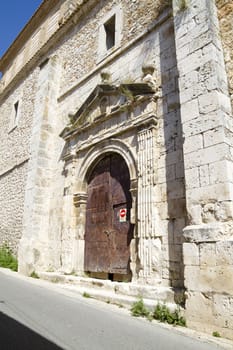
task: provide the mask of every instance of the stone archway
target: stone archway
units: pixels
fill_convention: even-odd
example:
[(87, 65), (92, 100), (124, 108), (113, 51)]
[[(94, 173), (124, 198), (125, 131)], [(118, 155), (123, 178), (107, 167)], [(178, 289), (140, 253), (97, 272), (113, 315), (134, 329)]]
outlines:
[[(123, 280), (130, 280), (132, 273), (132, 278), (136, 279), (136, 254), (135, 252), (136, 248), (134, 227), (136, 214), (136, 195), (137, 191), (136, 168), (136, 163), (135, 156), (126, 144), (117, 139), (110, 139), (99, 143), (86, 152), (82, 160), (77, 168), (76, 176), (76, 182), (75, 186), (76, 190), (74, 194), (74, 204), (76, 208), (76, 220), (77, 224), (76, 229), (76, 234), (78, 238), (78, 245), (79, 247), (77, 251), (78, 269), (79, 273), (86, 271), (85, 262), (85, 242), (86, 220), (86, 213), (88, 201), (88, 183), (90, 180), (93, 172), (100, 161), (112, 154), (113, 154), (121, 158), (128, 173), (128, 191), (130, 198), (130, 204), (127, 209), (129, 219), (132, 231), (131, 237), (133, 237), (128, 248), (130, 252), (130, 258), (127, 264), (128, 271), (130, 271), (130, 275), (122, 274)], [(111, 276), (112, 272), (107, 273), (102, 273), (101, 278), (114, 278), (120, 280), (120, 274)]]
[(92, 170), (88, 178), (87, 199), (86, 216), (85, 237), (84, 271), (93, 274), (102, 274), (103, 277), (120, 280), (126, 276), (129, 280), (130, 272), (130, 244), (133, 237), (133, 225), (130, 221), (130, 210), (132, 205), (132, 201), (130, 191), (130, 180), (129, 171), (126, 163), (120, 155), (115, 153), (111, 153), (98, 160), (98, 162)]

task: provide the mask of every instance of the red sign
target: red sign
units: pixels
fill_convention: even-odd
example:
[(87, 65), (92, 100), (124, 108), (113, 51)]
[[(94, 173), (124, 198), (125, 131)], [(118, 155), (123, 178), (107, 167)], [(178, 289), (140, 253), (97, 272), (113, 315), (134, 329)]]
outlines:
[(121, 209), (120, 212), (120, 217), (125, 217), (127, 212), (127, 210), (125, 209)]
[(121, 222), (126, 221), (127, 209), (123, 208), (125, 209), (120, 209), (119, 214), (119, 218)]

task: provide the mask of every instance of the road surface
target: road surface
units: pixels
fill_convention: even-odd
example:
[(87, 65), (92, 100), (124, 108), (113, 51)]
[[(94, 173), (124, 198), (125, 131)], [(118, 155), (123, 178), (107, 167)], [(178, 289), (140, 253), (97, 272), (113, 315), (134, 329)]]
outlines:
[(48, 350), (123, 350), (218, 350), (223, 349), (216, 344), (203, 341), (181, 334), (171, 327), (165, 328), (156, 323), (132, 317), (127, 310), (123, 310), (111, 305), (69, 293), (60, 287), (43, 281), (22, 277), (15, 273), (4, 272), (0, 268), (0, 350)]

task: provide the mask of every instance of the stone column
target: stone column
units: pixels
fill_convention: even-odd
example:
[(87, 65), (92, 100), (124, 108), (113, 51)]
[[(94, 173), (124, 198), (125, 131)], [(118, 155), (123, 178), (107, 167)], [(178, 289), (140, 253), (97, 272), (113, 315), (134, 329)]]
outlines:
[(84, 238), (85, 232), (86, 215), (87, 197), (88, 199), (87, 193), (79, 192), (81, 193), (75, 193), (73, 197), (74, 204), (76, 208), (76, 225), (74, 245), (74, 262), (75, 272), (76, 270), (80, 276), (84, 273), (84, 260), (85, 240), (85, 236)]
[[(138, 223), (137, 231), (138, 239), (138, 254), (140, 262), (140, 267), (139, 276), (146, 279), (152, 277), (153, 267), (153, 259), (156, 259), (154, 252), (156, 245), (160, 251), (161, 246), (161, 242), (159, 238), (158, 229), (159, 224), (158, 220), (158, 216), (155, 205), (156, 166), (156, 162), (158, 158), (156, 146), (156, 136), (157, 132), (156, 127), (157, 121), (152, 118), (148, 123), (139, 127), (138, 136), (138, 201), (137, 205), (138, 211), (137, 215)], [(158, 255), (158, 251), (155, 254)]]
[[(186, 303), (188, 324), (194, 327), (209, 330), (220, 330), (220, 334), (227, 334), (227, 327), (233, 327), (226, 319), (232, 319), (232, 309), (221, 309), (220, 302), (224, 299), (227, 304), (232, 300), (233, 284), (228, 282), (233, 280), (233, 245), (231, 244), (233, 228), (233, 185), (232, 181), (233, 167), (232, 158), (233, 130), (231, 106), (228, 92), (227, 79), (219, 32), (217, 14), (214, 0), (189, 0), (183, 1), (173, 0), (175, 36), (179, 83), (181, 110), (180, 108), (184, 140), (183, 150), (184, 160), (187, 210), (189, 218), (189, 225), (183, 230), (186, 241), (183, 246), (185, 271), (185, 284), (188, 298)], [(229, 257), (222, 252), (225, 245), (228, 249)], [(221, 280), (221, 288), (217, 281)]]

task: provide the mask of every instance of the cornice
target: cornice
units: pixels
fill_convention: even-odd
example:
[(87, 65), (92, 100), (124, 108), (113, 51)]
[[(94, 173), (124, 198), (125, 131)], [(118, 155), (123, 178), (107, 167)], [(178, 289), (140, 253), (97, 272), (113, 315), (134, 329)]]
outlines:
[(20, 50), (30, 37), (38, 26), (43, 22), (48, 15), (48, 14), (51, 10), (53, 8), (58, 4), (60, 0), (44, 0), (37, 10), (36, 11), (16, 38), (1, 58), (0, 61), (0, 71), (4, 72), (6, 69), (11, 63)]
[[(65, 13), (63, 17), (60, 17), (58, 29), (51, 35), (48, 39), (35, 53), (24, 65), (22, 68), (14, 77), (9, 83), (4, 86), (0, 87), (0, 100), (4, 99), (5, 97), (14, 86), (30, 72), (32, 68), (39, 64), (47, 57), (48, 51), (54, 47), (54, 44), (57, 44), (64, 34), (66, 34), (72, 27), (82, 17), (94, 7), (100, 0), (75, 0), (75, 5), (72, 10)], [(12, 51), (14, 45), (17, 55), (16, 44), (21, 48), (22, 47), (22, 43), (19, 37), (29, 24), (29, 22), (34, 21), (33, 17), (37, 15), (35, 13), (24, 29), (20, 34), (15, 41), (8, 50), (4, 56), (5, 61), (7, 59), (8, 51)], [(52, 3), (52, 0), (44, 0), (44, 2), (37, 11), (42, 11), (41, 7), (43, 7), (43, 12), (45, 9), (43, 5), (48, 2)], [(54, 0), (53, 4), (50, 8), (54, 7), (54, 3), (58, 4), (60, 0)], [(37, 29), (38, 24), (33, 23), (32, 28)], [(3, 58), (0, 62), (0, 72), (1, 70), (1, 66)], [(48, 11), (46, 15), (48, 17)], [(30, 35), (33, 33), (30, 31)]]

